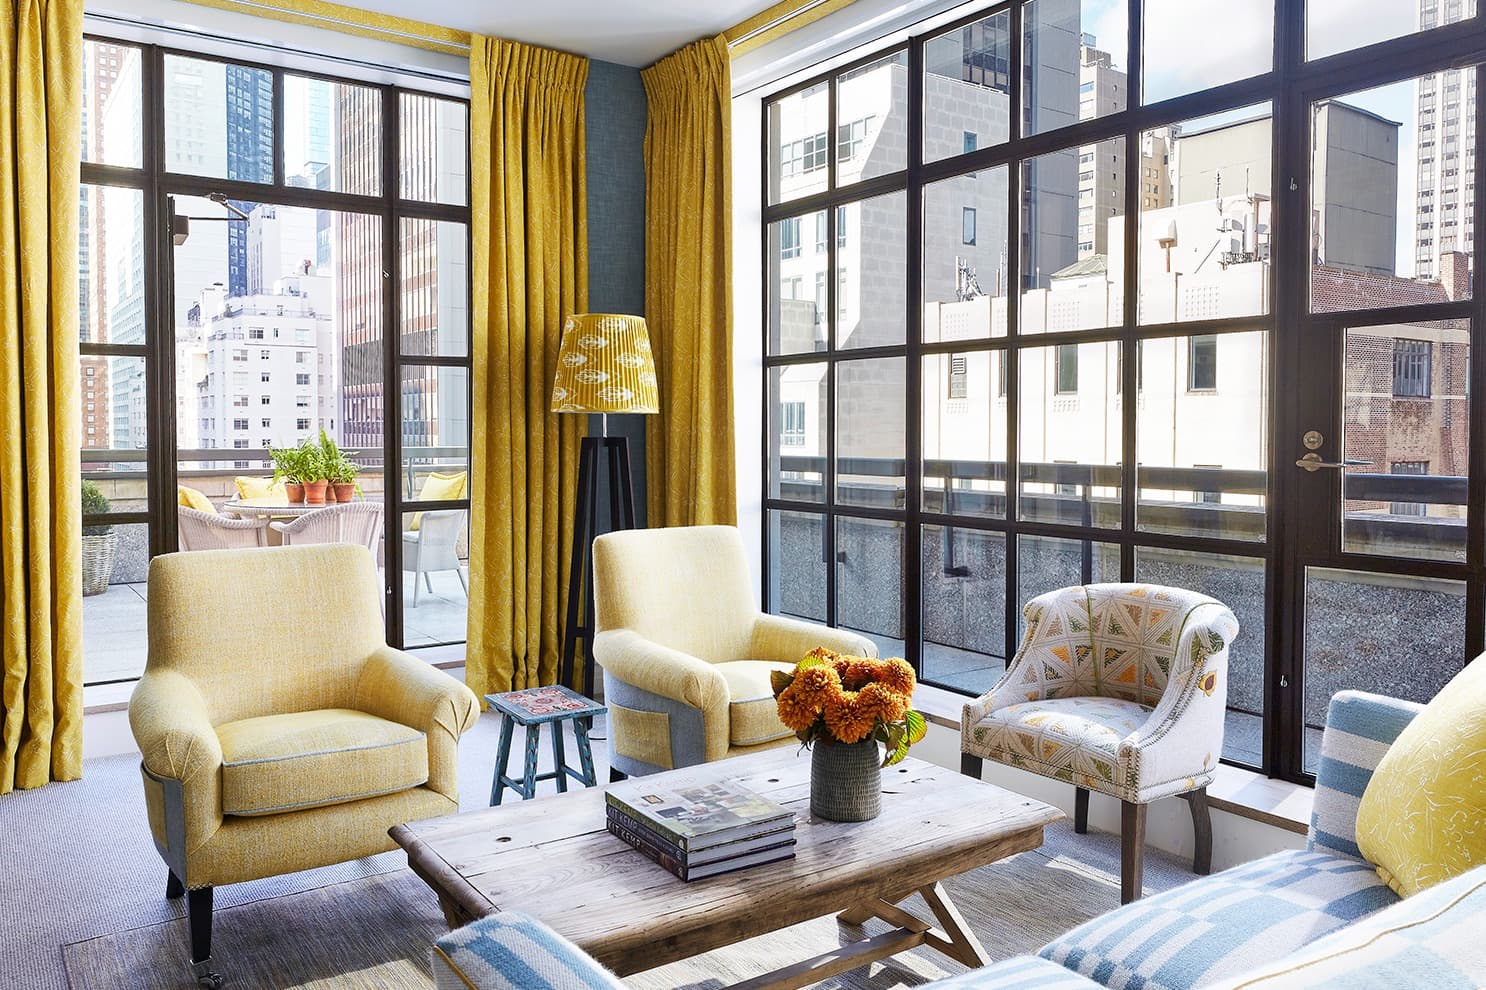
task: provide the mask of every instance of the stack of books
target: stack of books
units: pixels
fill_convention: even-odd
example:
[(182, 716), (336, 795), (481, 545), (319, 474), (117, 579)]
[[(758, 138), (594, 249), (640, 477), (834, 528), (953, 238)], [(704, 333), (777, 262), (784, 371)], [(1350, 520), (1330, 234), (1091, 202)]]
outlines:
[(610, 785), (606, 791), (608, 830), (681, 879), (691, 881), (795, 856), (795, 816), (789, 809), (732, 783), (714, 783), (669, 790), (646, 784), (643, 778)]

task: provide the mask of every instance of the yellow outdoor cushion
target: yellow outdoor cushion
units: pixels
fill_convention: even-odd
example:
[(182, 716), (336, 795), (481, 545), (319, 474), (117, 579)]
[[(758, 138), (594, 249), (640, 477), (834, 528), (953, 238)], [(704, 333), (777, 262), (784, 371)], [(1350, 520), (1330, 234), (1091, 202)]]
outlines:
[(1359, 803), (1356, 828), (1359, 850), (1395, 892), (1404, 898), (1486, 863), (1486, 737), (1486, 659), (1478, 658), (1452, 679), (1395, 740), (1378, 765)]
[(214, 515), (218, 514), (216, 509), (212, 502), (200, 491), (184, 485), (178, 485), (178, 505)]
[(272, 478), (264, 478), (245, 476), (238, 476), (233, 478), (238, 500), (259, 499), (275, 499), (279, 505), (287, 502), (287, 490), (284, 482), (275, 483)]
[[(430, 474), (424, 483), (418, 497), (417, 501), (438, 501), (464, 498), (467, 481), (467, 472), (444, 474), (435, 472)], [(420, 528), (422, 513), (415, 513), (409, 525), (409, 531), (416, 531)]]
[(727, 683), (729, 695), (729, 738), (733, 746), (752, 746), (789, 736), (793, 732), (780, 721), (770, 682), (770, 670), (790, 671), (795, 667), (793, 663), (752, 660), (741, 660), (714, 664)]
[(341, 803), (424, 785), (429, 776), (428, 747), (425, 734), (408, 726), (350, 709), (327, 709), (242, 719), (215, 727), (222, 751), (221, 805), (224, 815), (263, 815)]

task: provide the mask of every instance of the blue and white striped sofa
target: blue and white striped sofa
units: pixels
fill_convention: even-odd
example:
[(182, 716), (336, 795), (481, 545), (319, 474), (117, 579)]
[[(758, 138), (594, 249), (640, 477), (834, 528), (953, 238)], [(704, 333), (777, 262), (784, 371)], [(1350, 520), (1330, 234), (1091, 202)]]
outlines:
[[(1121, 907), (1074, 928), (1038, 951), (931, 984), (941, 990), (1137, 990), (1172, 990), (1196, 987), (1429, 987), (1433, 990), (1473, 990), (1486, 984), (1486, 866), (1401, 902), (1357, 851), (1354, 829), (1357, 803), (1383, 753), (1420, 709), (1419, 705), (1354, 691), (1335, 696), (1328, 711), (1308, 848), (1278, 853)], [(618, 980), (561, 937), (521, 915), (494, 915), (440, 939), (433, 954), (438, 990), (502, 988), (581, 990), (622, 987)]]

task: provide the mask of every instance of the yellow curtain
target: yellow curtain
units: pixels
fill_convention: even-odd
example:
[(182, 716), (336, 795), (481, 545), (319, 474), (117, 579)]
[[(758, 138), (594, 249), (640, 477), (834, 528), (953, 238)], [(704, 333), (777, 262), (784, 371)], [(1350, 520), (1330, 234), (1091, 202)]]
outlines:
[(0, 14), (0, 184), (0, 595), (0, 653), (4, 676), (0, 686), (0, 793), (80, 777), (82, 700), (78, 363), (78, 203), (82, 93), (82, 0), (3, 0)]
[(645, 151), (647, 181), (646, 310), (659, 378), (660, 414), (647, 419), (648, 525), (667, 526), (736, 523), (731, 292), (730, 61), (724, 37), (694, 43), (641, 73), (649, 104)]
[(473, 274), (473, 449), (472, 534), (467, 683), (479, 695), (556, 682), (573, 539), (578, 440), (584, 417), (548, 412), (564, 316), (587, 309), (587, 274), (584, 87), (589, 67), (586, 58), (475, 35), (470, 58)]

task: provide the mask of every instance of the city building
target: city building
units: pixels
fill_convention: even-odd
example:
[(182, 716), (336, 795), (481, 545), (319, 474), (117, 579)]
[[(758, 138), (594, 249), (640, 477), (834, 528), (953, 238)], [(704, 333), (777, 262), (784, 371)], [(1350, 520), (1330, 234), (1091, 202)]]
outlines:
[[(109, 329), (108, 272), (105, 248), (108, 238), (106, 192), (98, 186), (85, 186), (80, 189), (79, 300), (79, 338), (81, 342), (102, 342)], [(94, 97), (85, 108), (83, 124), (83, 156), (86, 161), (105, 162), (114, 160), (105, 144), (105, 117), (104, 112), (129, 49), (114, 44), (100, 43), (85, 47), (84, 60), (87, 83)], [(80, 411), (83, 430), (81, 441), (83, 450), (98, 450), (110, 448), (110, 420), (109, 363), (106, 357), (84, 355), (80, 358), (83, 380)], [(126, 147), (138, 146), (132, 140)]]
[[(1417, 178), (1417, 206), (1414, 241), (1414, 274), (1423, 279), (1439, 277), (1442, 257), (1454, 251), (1473, 257), (1474, 154), (1476, 107), (1475, 66), (1462, 66), (1420, 76), (1417, 80), (1418, 135), (1416, 144)], [(1419, 0), (1419, 28), (1424, 30), (1459, 21), (1474, 13), (1474, 5), (1455, 0)]]

